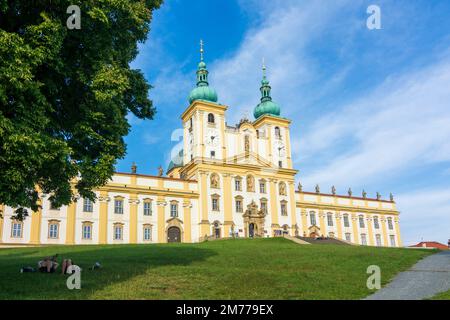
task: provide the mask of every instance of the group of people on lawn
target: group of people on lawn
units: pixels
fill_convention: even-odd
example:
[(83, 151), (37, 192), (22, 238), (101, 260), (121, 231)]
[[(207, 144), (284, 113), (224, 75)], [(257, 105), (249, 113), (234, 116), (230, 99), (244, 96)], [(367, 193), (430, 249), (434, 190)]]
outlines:
[[(38, 262), (38, 267), (39, 271), (43, 272), (52, 273), (56, 271), (59, 265), (57, 261), (58, 254), (53, 255), (55, 256), (46, 257)], [(70, 266), (74, 265), (71, 259), (63, 259), (62, 264), (62, 274), (70, 274), (71, 270)]]

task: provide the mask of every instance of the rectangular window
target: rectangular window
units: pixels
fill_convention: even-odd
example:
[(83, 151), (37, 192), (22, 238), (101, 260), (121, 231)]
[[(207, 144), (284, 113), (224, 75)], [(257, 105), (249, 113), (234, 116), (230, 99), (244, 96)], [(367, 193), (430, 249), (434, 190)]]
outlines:
[(388, 223), (388, 228), (389, 230), (393, 230), (393, 226), (392, 219), (390, 218), (387, 219)]
[(144, 203), (143, 207), (144, 213), (143, 211), (144, 216), (151, 216), (152, 214), (151, 202), (149, 201), (145, 202)]
[(115, 200), (114, 203), (114, 213), (117, 214), (123, 214), (123, 200)]
[(310, 224), (314, 226), (315, 224), (316, 226), (316, 218), (314, 213), (310, 213)]
[(280, 162), (278, 163), (280, 168), (282, 168), (282, 161), (278, 161)]
[(235, 191), (241, 191), (241, 180), (235, 180)]
[(287, 216), (287, 210), (286, 203), (281, 203), (281, 215), (286, 216)]
[(349, 233), (345, 233), (345, 237), (346, 241), (352, 242), (351, 241), (351, 234)]
[(22, 236), (22, 223), (16, 222), (15, 221), (12, 225), (12, 237), (15, 238), (21, 238)]
[(218, 200), (217, 198), (213, 198), (212, 201), (212, 210), (215, 211), (219, 211), (219, 205)]
[(236, 208), (236, 212), (242, 212), (242, 201), (240, 200), (236, 200), (235, 204)]
[(380, 233), (379, 235), (378, 233), (376, 236), (376, 245), (378, 246), (382, 246), (381, 237)]
[(348, 215), (344, 215), (344, 227), (350, 227), (349, 220), (349, 219)]
[(366, 234), (361, 234), (361, 244), (363, 245), (367, 245), (367, 243)]
[(396, 247), (396, 244), (395, 235), (390, 235), (390, 239), (391, 247)]
[(379, 221), (377, 217), (374, 217), (373, 220), (374, 224), (374, 228), (377, 229), (379, 229)]
[(261, 211), (265, 213), (266, 215), (267, 213), (267, 203), (265, 202), (261, 202)]
[(359, 218), (359, 224), (360, 228), (365, 228), (364, 218), (365, 217), (361, 216)]
[(93, 204), (91, 200), (89, 199), (83, 199), (83, 212), (93, 212)]
[(123, 230), (122, 226), (115, 226), (114, 229), (114, 240), (122, 240), (122, 230)]
[(266, 193), (266, 187), (265, 183), (260, 183), (260, 193)]
[(328, 226), (333, 226), (333, 218), (331, 214), (328, 214), (327, 217)]
[(53, 239), (57, 239), (58, 237), (58, 224), (53, 223), (49, 225), (49, 238)]
[(170, 216), (173, 217), (178, 217), (178, 205), (176, 203), (172, 203), (170, 206)]
[(150, 241), (151, 239), (151, 227), (147, 226), (149, 227), (145, 227), (144, 230), (144, 241)]
[(91, 225), (83, 225), (83, 239), (89, 240), (89, 238), (90, 240), (92, 235), (91, 230), (92, 232), (91, 228)]
[(215, 156), (215, 151), (211, 151), (210, 155), (211, 153), (211, 158), (213, 158), (214, 160)]

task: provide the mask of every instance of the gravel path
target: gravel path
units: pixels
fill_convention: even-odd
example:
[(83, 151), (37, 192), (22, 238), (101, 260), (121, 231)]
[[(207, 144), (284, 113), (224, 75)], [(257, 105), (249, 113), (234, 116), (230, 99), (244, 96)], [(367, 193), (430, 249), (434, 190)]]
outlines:
[(450, 290), (450, 251), (443, 251), (427, 257), (416, 264), (410, 269), (397, 275), (387, 286), (379, 290), (375, 293), (365, 298), (367, 300), (417, 300), (430, 298), (439, 293)]

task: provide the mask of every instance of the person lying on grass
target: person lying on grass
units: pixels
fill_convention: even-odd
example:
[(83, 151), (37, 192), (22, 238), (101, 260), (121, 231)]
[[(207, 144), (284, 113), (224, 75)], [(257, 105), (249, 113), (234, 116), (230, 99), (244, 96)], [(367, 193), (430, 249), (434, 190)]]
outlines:
[(44, 272), (51, 273), (55, 271), (59, 265), (56, 261), (58, 255), (57, 254), (51, 257), (46, 257), (38, 262), (38, 267), (39, 271)]
[(70, 266), (74, 265), (73, 264), (72, 260), (70, 259), (64, 259), (62, 263), (62, 274), (69, 274), (68, 270)]

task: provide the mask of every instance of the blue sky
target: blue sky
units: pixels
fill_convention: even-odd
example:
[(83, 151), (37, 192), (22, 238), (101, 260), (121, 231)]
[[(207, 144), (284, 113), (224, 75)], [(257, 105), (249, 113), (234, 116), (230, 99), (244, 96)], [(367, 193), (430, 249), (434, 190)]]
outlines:
[[(388, 1), (344, 0), (340, 1), (260, 0), (166, 0), (161, 9), (155, 12), (148, 41), (140, 46), (140, 54), (131, 66), (140, 69), (154, 87), (149, 94), (158, 111), (153, 121), (143, 121), (130, 116), (131, 132), (127, 138), (128, 154), (117, 166), (118, 171), (129, 171), (133, 160), (137, 163), (139, 173), (156, 174), (159, 164), (166, 168), (170, 159), (171, 150), (179, 146), (180, 115), (188, 105), (187, 96), (195, 84), (195, 70), (199, 59), (198, 44), (201, 38), (205, 43), (205, 57), (210, 73), (210, 85), (217, 90), (220, 103), (228, 105), (227, 122), (232, 125), (245, 115), (251, 115), (260, 98), (261, 60), (265, 58), (274, 101), (281, 105), (282, 116), (292, 119), (291, 134), (295, 167), (300, 170), (297, 179), (310, 191), (318, 183), (324, 193), (333, 185), (344, 195), (350, 186), (357, 195), (363, 188), (373, 197), (378, 190), (386, 199), (391, 191), (395, 196), (401, 215), (401, 226), (405, 245), (425, 239), (446, 242), (450, 237), (450, 2), (445, 0)], [(376, 3), (381, 9), (382, 30), (370, 30), (366, 27), (367, 7)]]

